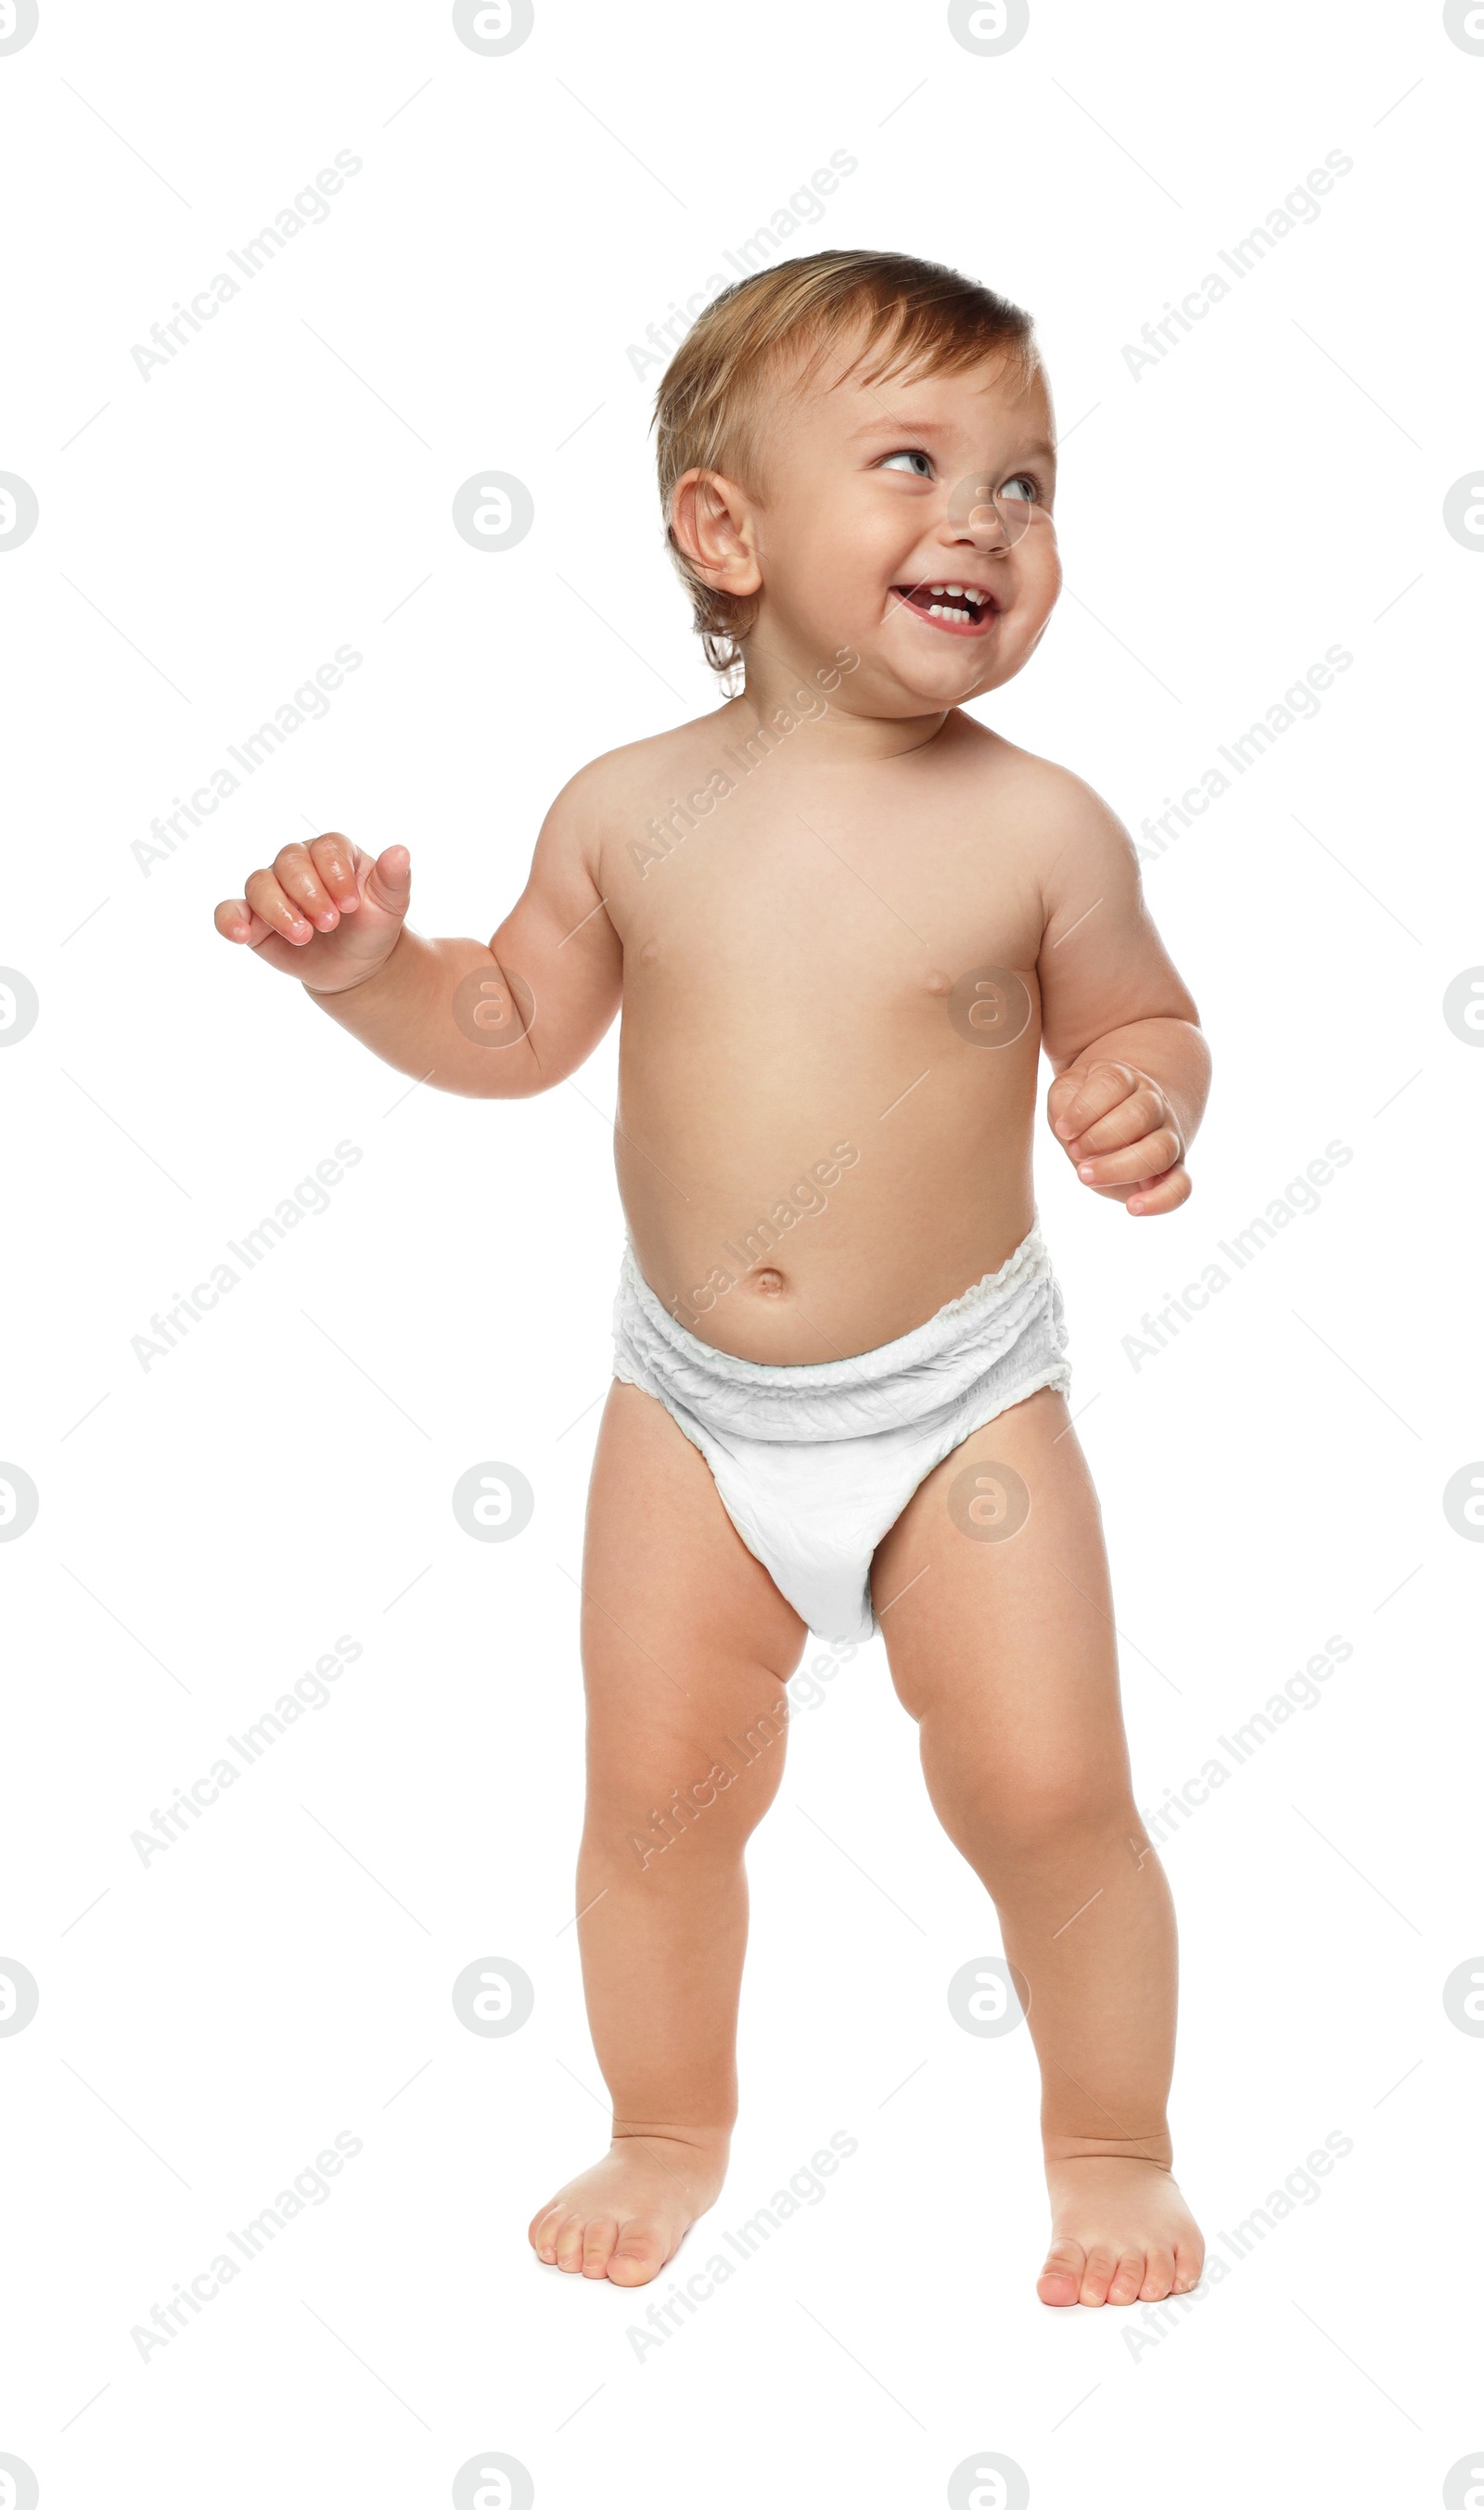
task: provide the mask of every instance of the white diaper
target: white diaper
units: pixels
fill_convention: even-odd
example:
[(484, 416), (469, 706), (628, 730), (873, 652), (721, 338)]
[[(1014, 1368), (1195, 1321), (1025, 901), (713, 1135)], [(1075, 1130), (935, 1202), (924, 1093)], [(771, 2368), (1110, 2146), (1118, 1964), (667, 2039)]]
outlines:
[(664, 1309), (627, 1247), (614, 1312), (615, 1376), (659, 1399), (705, 1459), (736, 1531), (813, 1632), (828, 1640), (863, 1640), (878, 1626), (868, 1586), (872, 1553), (926, 1475), (976, 1428), (1044, 1387), (1065, 1391), (1070, 1383), (1061, 1295), (1037, 1225), (1005, 1264), (905, 1336), (864, 1353), (819, 1364), (778, 1366), (743, 1360), (703, 1343)]

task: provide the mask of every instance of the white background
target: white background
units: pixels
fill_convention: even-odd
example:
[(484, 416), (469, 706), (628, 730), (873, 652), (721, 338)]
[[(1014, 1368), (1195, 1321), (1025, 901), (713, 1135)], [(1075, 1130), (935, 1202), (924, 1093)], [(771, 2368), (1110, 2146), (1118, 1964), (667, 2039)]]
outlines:
[[(1443, 1981), (1480, 1952), (1477, 1544), (1445, 1521), (1443, 1486), (1484, 1450), (1474, 1335), (1479, 1053), (1444, 1023), (1444, 988), (1483, 957), (1474, 788), (1463, 776), (1481, 558), (1444, 529), (1444, 497), (1479, 459), (1476, 196), (1483, 64), (1428, 7), (1035, 5), (1023, 42), (980, 58), (930, 9), (545, 5), (528, 42), (493, 59), (458, 41), (446, 8), (276, 0), (250, 11), (43, 5), (35, 37), (0, 59), (8, 352), (0, 464), (36, 491), (38, 528), (0, 558), (9, 853), (1, 959), (37, 989), (39, 1018), (0, 1058), (6, 1103), (10, 1292), (0, 1452), (41, 1494), (35, 1525), (0, 1549), (5, 1614), (2, 1954), (39, 1982), (36, 2019), (0, 2042), (6, 2377), (0, 2446), (35, 2472), (43, 2504), (447, 2503), (457, 2469), (494, 2450), (528, 2468), (539, 2504), (939, 2502), (964, 2460), (997, 2451), (1023, 2469), (1036, 2505), (1436, 2500), (1457, 2462), (1480, 2452), (1477, 2127), (1484, 2042), (1446, 2016)], [(978, 711), (1089, 780), (1136, 832), (1335, 643), (1353, 666), (1145, 877), (1213, 1040), (1219, 1075), (1185, 1210), (1145, 1226), (1079, 1191), (1043, 1135), (1039, 1198), (1073, 1326), (1074, 1399), (1108, 1520), (1140, 1802), (1153, 1807), (1335, 1633), (1354, 1654), (1170, 1843), (1184, 1957), (1176, 2160), (1214, 2247), (1332, 2133), (1354, 2149), (1189, 2315), (1043, 2310), (1032, 2294), (1046, 2234), (1029, 2037), (972, 2038), (949, 2015), (948, 1977), (999, 1944), (992, 1909), (934, 1825), (878, 1642), (798, 1714), (781, 1799), (754, 1843), (742, 2120), (729, 2187), (679, 2262), (693, 2269), (839, 2129), (859, 2145), (827, 2187), (659, 2349), (634, 2357), (640, 2299), (538, 2269), (525, 2220), (605, 2139), (569, 1918), (581, 1784), (575, 1570), (622, 1230), (609, 1160), (616, 1039), (553, 1096), (505, 1107), (414, 1091), (211, 929), (211, 905), (307, 824), (411, 846), (419, 927), (486, 936), (517, 892), (544, 806), (581, 761), (714, 703), (661, 541), (644, 384), (627, 353), (840, 149), (858, 167), (784, 251), (871, 244), (951, 260), (1033, 310), (1057, 397), (1067, 594), (1028, 674)], [(364, 1650), (331, 1696), (147, 1868), (130, 1839), (344, 1632)], [(330, 2193), (147, 2362), (130, 2335), (342, 2130), (363, 2144)], [(363, 160), (330, 210), (146, 382), (130, 353), (343, 149)], [(362, 667), (197, 835), (145, 873), (132, 846), (344, 643)], [(144, 1369), (131, 1339), (346, 1139), (361, 1162), (188, 1339)], [(1123, 1339), (1336, 1139), (1351, 1160), (1178, 1339), (1135, 1368)], [(1353, 169), (1204, 322), (1135, 381), (1122, 353), (1335, 149)], [(528, 483), (537, 519), (518, 549), (477, 552), (451, 529), (453, 492), (483, 463)], [(472, 1541), (449, 1507), (457, 1475), (488, 1459), (516, 1464), (537, 1500), (518, 1540)], [(498, 2040), (460, 2026), (451, 1982), (483, 1955), (517, 1960), (536, 1986), (530, 2022)]]

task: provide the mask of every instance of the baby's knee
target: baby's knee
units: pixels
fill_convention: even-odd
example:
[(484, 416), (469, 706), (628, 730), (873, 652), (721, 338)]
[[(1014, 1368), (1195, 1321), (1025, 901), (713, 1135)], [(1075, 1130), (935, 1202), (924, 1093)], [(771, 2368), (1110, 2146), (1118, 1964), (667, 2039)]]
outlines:
[[(590, 1844), (622, 1848), (624, 1861), (647, 1873), (658, 1859), (683, 1870), (699, 1862), (734, 1860), (773, 1800), (781, 1776), (786, 1712), (782, 1705), (662, 1769), (651, 1768), (635, 1785), (631, 1772), (622, 1778), (595, 1773), (590, 1786), (588, 1831)], [(683, 1858), (669, 1853), (684, 1848)]]
[(1130, 1827), (1143, 1832), (1123, 1771), (1110, 1772), (1093, 1762), (1046, 1762), (1021, 1760), (979, 1769), (961, 1766), (947, 1780), (949, 1828), (972, 1837), (982, 1852), (1021, 1864), (1039, 1859), (1055, 1860), (1089, 1839), (1121, 1835)]

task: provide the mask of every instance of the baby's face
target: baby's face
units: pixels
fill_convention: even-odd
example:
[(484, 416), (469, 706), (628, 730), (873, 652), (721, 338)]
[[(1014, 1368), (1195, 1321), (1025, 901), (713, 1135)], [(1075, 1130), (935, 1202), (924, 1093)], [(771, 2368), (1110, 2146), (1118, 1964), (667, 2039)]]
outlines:
[(902, 717), (955, 704), (1007, 681), (1023, 667), (1046, 627), (1059, 589), (1060, 572), (1050, 510), (1054, 487), (1053, 424), (1047, 391), (1039, 373), (1027, 383), (999, 357), (964, 373), (869, 384), (824, 376), (801, 396), (782, 394), (771, 412), (762, 446), (762, 501), (752, 511), (763, 590), (755, 640), (796, 659), (848, 645), (861, 658), (836, 701), (858, 712)]

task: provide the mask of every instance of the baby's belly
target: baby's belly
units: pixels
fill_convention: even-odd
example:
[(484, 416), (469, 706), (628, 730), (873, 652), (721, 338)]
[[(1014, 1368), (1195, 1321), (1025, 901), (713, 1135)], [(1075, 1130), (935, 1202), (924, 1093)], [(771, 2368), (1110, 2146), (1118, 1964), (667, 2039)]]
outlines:
[(1031, 1151), (1038, 1057), (1033, 1034), (1004, 1052), (946, 1063), (880, 1037), (844, 1059), (826, 1046), (777, 1059), (761, 1038), (754, 1053), (678, 1051), (661, 1038), (624, 1040), (615, 1153), (619, 1186), (639, 1269), (662, 1302), (697, 1337), (737, 1356), (787, 1366), (854, 1355), (903, 1335), (1007, 1260), (1032, 1225)]

